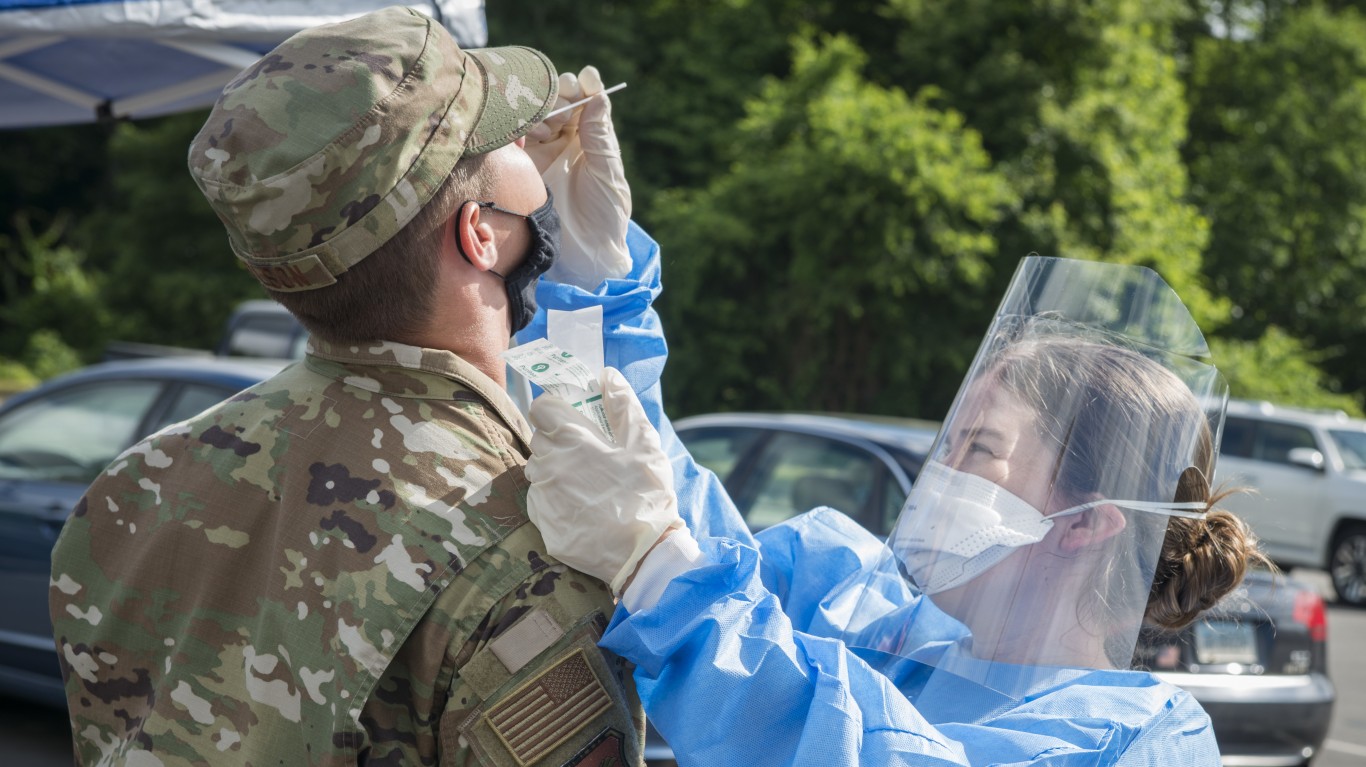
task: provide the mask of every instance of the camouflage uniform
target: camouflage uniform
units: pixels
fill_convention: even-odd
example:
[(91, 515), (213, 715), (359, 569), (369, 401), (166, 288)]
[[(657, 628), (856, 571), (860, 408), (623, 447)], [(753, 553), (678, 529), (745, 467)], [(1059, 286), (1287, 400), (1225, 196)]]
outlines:
[[(328, 765), (357, 764), (614, 765), (641, 761), (643, 720), (628, 672), (595, 645), (614, 603), (605, 585), (548, 558), (525, 509), (528, 426), (501, 386), (452, 352), (380, 342), (343, 346), (314, 341), (305, 362), (127, 450), (93, 483), (64, 529), (53, 553), (51, 609), (58, 654), (64, 672), (78, 763), (145, 765), (238, 764)], [(191, 152), (192, 171), (230, 231), (233, 248), (266, 285), (280, 289), (324, 288), (410, 219), (460, 157), (509, 143), (554, 100), (554, 71), (539, 53), (460, 52), (447, 35), (415, 12), (395, 7), (338, 27), (351, 36), (339, 43), (291, 39), (229, 86)], [(234, 152), (236, 135), (278, 133), (278, 144), (303, 140), (290, 130), (318, 132), (288, 105), (301, 88), (329, 95), (326, 106), (357, 124), (299, 165), (269, 141), (262, 152)], [(534, 102), (497, 114), (516, 73), (537, 83)], [(406, 36), (419, 59), (382, 55), (386, 44)]]
[[(636, 761), (641, 743), (629, 678), (594, 645), (614, 603), (603, 585), (548, 558), (525, 513), (527, 425), (498, 385), (451, 353), (392, 344), (338, 349), (317, 342), (307, 360), (187, 422), (147, 439), (116, 460), (82, 499), (54, 551), (52, 612), (81, 763), (140, 763), (133, 754), (149, 749), (166, 765), (229, 762), (236, 764), (351, 764), (365, 754), (372, 764), (565, 764), (601, 735), (627, 760)], [(517, 715), (527, 685), (578, 696), (551, 716)]]

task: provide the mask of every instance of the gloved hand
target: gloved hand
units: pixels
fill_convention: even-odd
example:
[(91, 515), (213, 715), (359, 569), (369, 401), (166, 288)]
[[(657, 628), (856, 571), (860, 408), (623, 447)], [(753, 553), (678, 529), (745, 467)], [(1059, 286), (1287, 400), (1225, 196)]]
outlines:
[(529, 517), (543, 535), (548, 553), (569, 566), (607, 582), (618, 597), (640, 561), (668, 529), (684, 525), (678, 512), (671, 465), (657, 434), (628, 382), (615, 368), (605, 368), (600, 380), (606, 416), (617, 442), (611, 442), (596, 425), (558, 397), (542, 395), (531, 404), (528, 417), (535, 430), (531, 443), (532, 455), (524, 471), (531, 484), (527, 499)]
[[(561, 222), (561, 256), (546, 274), (549, 279), (593, 291), (603, 279), (624, 277), (632, 266), (625, 238), (632, 210), (631, 195), (624, 173), (620, 150), (611, 119), (611, 104), (607, 95), (599, 95), (580, 107), (536, 125), (528, 134), (525, 150), (531, 156), (553, 196)], [(588, 65), (578, 74), (561, 73), (556, 108), (604, 90), (597, 68)]]

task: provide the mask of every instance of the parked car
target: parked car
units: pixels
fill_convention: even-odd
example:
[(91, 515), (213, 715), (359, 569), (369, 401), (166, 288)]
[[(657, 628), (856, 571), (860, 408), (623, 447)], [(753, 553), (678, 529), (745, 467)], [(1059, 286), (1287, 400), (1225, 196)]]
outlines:
[(1263, 570), (1251, 571), (1241, 586), (1206, 613), (1204, 618), (1177, 634), (1150, 632), (1141, 637), (1134, 664), (1152, 670), (1156, 675), (1189, 691), (1211, 716), (1224, 767), (1295, 767), (1309, 764), (1327, 737), (1336, 692), (1328, 677), (1326, 645), (1327, 627), (1323, 598), (1314, 590)]
[(213, 350), (124, 341), (111, 341), (105, 346), (102, 362), (153, 357), (234, 357), (303, 359), (309, 333), (296, 318), (282, 305), (272, 300), (247, 300), (238, 304), (225, 323), (223, 332)]
[(840, 510), (880, 536), (888, 536), (932, 443), (939, 424), (927, 421), (875, 417), (736, 413), (696, 416), (677, 420), (674, 429), (697, 461), (717, 474), (750, 527), (757, 531), (821, 505)]
[[(1225, 766), (1291, 767), (1310, 762), (1326, 738), (1336, 694), (1327, 674), (1326, 619), (1322, 597), (1310, 588), (1264, 571), (1253, 571), (1242, 585), (1192, 626), (1179, 633), (1144, 632), (1133, 663), (1190, 692), (1211, 716)], [(923, 464), (938, 425), (933, 422), (853, 416), (736, 413), (698, 416), (677, 420), (675, 430), (698, 462), (716, 472), (751, 527), (758, 530), (819, 505), (828, 505), (850, 515), (879, 536), (888, 536), (913, 480)]]
[(1225, 505), (1248, 522), (1261, 539), (1268, 554), (1284, 568), (1304, 566), (1327, 569), (1340, 602), (1358, 606), (1366, 605), (1366, 420), (1350, 418), (1341, 411), (1308, 410), (1274, 405), (1266, 402), (1233, 401), (1229, 404), (1216, 480), (1256, 490), (1230, 497)]
[(91, 480), (119, 453), (147, 434), (188, 417), (276, 373), (289, 361), (171, 357), (103, 363), (63, 376), (7, 400), (0, 408), (0, 605), (0, 691), (65, 707), (47, 607), (51, 547), (71, 510)]
[(284, 306), (273, 300), (248, 300), (238, 305), (228, 320), (223, 334), (214, 352), (218, 356), (240, 356), (264, 358), (302, 359), (308, 338), (308, 331)]

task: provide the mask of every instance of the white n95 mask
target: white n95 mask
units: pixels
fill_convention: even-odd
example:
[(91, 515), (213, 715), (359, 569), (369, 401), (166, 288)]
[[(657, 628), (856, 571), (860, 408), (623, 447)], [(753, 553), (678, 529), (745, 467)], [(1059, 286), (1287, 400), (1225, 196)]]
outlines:
[(934, 461), (926, 462), (905, 511), (907, 529), (897, 531), (894, 545), (915, 583), (926, 594), (935, 594), (967, 583), (1003, 560), (1016, 549), (1041, 541), (1053, 526), (1055, 519), (1076, 514), (1107, 503), (1127, 509), (1203, 519), (1205, 503), (1161, 503), (1100, 499), (1045, 515), (1033, 505), (991, 481), (971, 473), (958, 471), (944, 464)]

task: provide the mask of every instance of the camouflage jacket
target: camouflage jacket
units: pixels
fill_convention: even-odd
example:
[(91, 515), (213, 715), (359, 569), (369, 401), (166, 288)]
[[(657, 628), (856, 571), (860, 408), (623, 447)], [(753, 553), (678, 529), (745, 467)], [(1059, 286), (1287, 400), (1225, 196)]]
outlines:
[(549, 558), (525, 511), (528, 426), (503, 389), (452, 353), (387, 343), (347, 348), (316, 343), (305, 361), (186, 422), (168, 428), (124, 452), (91, 486), (63, 530), (53, 553), (51, 610), (79, 764), (161, 765), (222, 764), (322, 765), (365, 764), (595, 765), (640, 763), (644, 725), (629, 673), (595, 644), (614, 603), (604, 585)]

